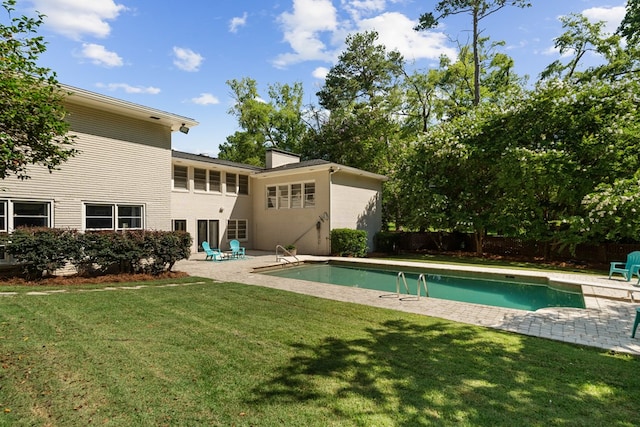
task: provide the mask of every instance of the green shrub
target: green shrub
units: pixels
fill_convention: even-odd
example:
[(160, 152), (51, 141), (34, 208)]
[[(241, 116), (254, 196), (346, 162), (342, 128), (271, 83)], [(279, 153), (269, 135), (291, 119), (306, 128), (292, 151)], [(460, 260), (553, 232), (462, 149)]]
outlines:
[(6, 253), (12, 256), (21, 267), (23, 276), (30, 280), (37, 280), (53, 274), (57, 270), (64, 267), (68, 260), (79, 256), (80, 249), (76, 238), (77, 230), (47, 228), (41, 227), (26, 227), (15, 229), (9, 238), (6, 249)]
[(367, 232), (363, 230), (355, 230), (343, 228), (344, 229), (335, 229), (331, 231), (331, 253), (335, 255), (342, 256), (364, 257), (367, 253)]
[(52, 274), (69, 262), (76, 267), (79, 275), (90, 276), (112, 273), (148, 273), (156, 275), (172, 269), (177, 260), (189, 258), (192, 240), (190, 235), (185, 232), (135, 230), (123, 232), (109, 231), (79, 233), (75, 230), (68, 230), (48, 228), (19, 228), (9, 235), (0, 235), (0, 244), (6, 243), (6, 253), (12, 256), (20, 266), (24, 277), (30, 280), (36, 280)]

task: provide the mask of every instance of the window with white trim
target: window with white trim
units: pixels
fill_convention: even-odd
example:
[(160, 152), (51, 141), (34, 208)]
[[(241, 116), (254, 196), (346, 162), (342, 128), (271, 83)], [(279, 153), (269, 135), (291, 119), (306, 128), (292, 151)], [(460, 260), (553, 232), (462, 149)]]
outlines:
[(205, 191), (207, 190), (207, 171), (206, 169), (194, 168), (194, 190)]
[(240, 174), (242, 175), (238, 175), (238, 194), (243, 195), (248, 195), (249, 193), (249, 179), (248, 175), (244, 175)]
[(173, 165), (173, 189), (188, 189), (188, 167), (177, 165)]
[(315, 183), (305, 183), (304, 186), (304, 206), (305, 208), (310, 207), (315, 207)]
[(227, 236), (228, 240), (247, 240), (248, 221), (243, 219), (228, 219)]
[(48, 202), (13, 202), (13, 229), (23, 226), (46, 227), (51, 227), (51, 204)]
[(230, 173), (228, 172), (224, 175), (226, 175), (226, 192), (229, 193), (237, 193), (237, 175), (234, 173)]
[(0, 231), (5, 232), (8, 230), (7, 217), (7, 201), (5, 200), (0, 200)]
[(220, 171), (209, 170), (209, 191), (216, 192), (221, 192), (221, 176)]
[(177, 220), (173, 220), (173, 230), (176, 231), (187, 231), (187, 220), (181, 219), (180, 220), (176, 219)]
[(90, 230), (103, 230), (142, 229), (144, 224), (143, 217), (144, 210), (142, 205), (116, 204), (90, 203), (85, 203), (85, 229)]
[(267, 209), (277, 209), (277, 191), (276, 186), (268, 186), (266, 189), (267, 193), (266, 195), (267, 205)]
[(279, 185), (278, 188), (278, 205), (279, 209), (285, 209), (289, 208), (289, 186), (287, 185)]
[(266, 205), (267, 209), (287, 209), (310, 208), (315, 207), (315, 183), (311, 182), (299, 183), (275, 185), (266, 187)]

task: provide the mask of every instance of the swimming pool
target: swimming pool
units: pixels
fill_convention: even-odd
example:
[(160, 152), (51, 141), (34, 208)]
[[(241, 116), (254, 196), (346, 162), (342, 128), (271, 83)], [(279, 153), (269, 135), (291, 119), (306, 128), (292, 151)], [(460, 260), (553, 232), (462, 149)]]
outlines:
[[(421, 273), (426, 276), (429, 297), (532, 311), (547, 307), (565, 307), (586, 308), (580, 285), (549, 284), (547, 280), (531, 279), (521, 280), (513, 276), (483, 275), (486, 277), (460, 277), (435, 273), (427, 270), (418, 270), (405, 267), (382, 268), (376, 267), (322, 263), (312, 263), (298, 266), (263, 272), (272, 276), (369, 289), (387, 292), (381, 296), (389, 296), (396, 292), (396, 283), (399, 270), (404, 272), (410, 295), (417, 295), (418, 279)], [(408, 297), (401, 279), (401, 296)], [(424, 288), (420, 294), (424, 297)]]

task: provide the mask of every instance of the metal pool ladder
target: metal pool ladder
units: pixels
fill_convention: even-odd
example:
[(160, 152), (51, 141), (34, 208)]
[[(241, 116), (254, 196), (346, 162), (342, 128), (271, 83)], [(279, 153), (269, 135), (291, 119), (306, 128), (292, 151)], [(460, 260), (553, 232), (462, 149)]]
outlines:
[[(293, 263), (297, 265), (301, 262), (297, 257), (297, 256), (292, 254), (286, 249), (281, 245), (277, 245), (276, 248), (276, 262), (283, 261), (286, 263)], [(285, 257), (288, 256), (295, 258), (295, 262), (291, 261)], [(281, 251), (282, 253), (278, 252)]]
[[(418, 301), (420, 299), (421, 289), (421, 284), (424, 289), (425, 293), (425, 297), (429, 297), (428, 290), (427, 280), (425, 274), (420, 274), (417, 280), (417, 292), (416, 296)], [(406, 294), (410, 294), (406, 279), (404, 272), (400, 271), (402, 272), (398, 272), (396, 279), (396, 294), (399, 299), (400, 297), (400, 285), (402, 280), (406, 293)]]

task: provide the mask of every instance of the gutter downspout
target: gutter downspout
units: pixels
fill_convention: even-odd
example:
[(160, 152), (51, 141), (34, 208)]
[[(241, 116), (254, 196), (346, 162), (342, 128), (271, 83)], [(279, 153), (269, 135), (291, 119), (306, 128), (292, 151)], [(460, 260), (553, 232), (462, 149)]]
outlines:
[(332, 221), (333, 216), (332, 201), (332, 189), (333, 183), (332, 178), (334, 174), (340, 170), (340, 167), (331, 166), (329, 169), (329, 223), (327, 241), (328, 247), (327, 252), (330, 256), (331, 252), (331, 243), (330, 239), (332, 227), (333, 226)]

